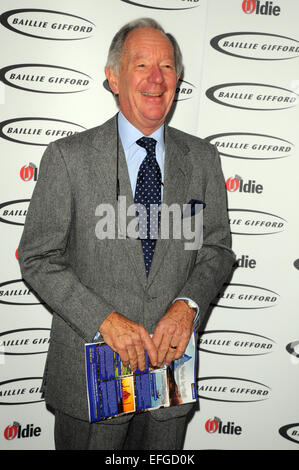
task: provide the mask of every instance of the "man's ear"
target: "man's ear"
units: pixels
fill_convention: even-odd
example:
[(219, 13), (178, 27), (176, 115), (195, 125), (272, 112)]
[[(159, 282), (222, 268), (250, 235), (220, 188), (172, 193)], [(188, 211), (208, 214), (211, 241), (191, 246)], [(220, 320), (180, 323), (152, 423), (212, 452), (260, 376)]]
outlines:
[(109, 85), (112, 91), (115, 95), (119, 94), (119, 78), (109, 66), (105, 67), (105, 74), (107, 79), (109, 83)]

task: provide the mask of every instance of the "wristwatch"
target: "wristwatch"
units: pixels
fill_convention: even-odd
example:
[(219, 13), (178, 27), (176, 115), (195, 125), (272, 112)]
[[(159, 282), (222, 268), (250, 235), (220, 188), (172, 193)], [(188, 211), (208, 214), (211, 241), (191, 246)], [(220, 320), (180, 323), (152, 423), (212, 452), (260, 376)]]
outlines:
[(199, 317), (199, 308), (196, 302), (188, 298), (182, 297), (178, 297), (174, 299), (172, 303), (173, 303), (177, 300), (182, 300), (187, 304), (189, 308), (193, 309), (195, 313), (195, 318), (194, 316), (193, 324), (196, 325), (198, 321)]
[(180, 299), (182, 300), (187, 304), (189, 308), (190, 308), (195, 311), (195, 316), (193, 322), (195, 324), (196, 324), (199, 316), (199, 308), (197, 304), (193, 301), (190, 299)]
[(193, 301), (189, 299), (181, 299), (187, 304), (189, 308), (193, 309), (195, 312), (196, 313), (198, 312), (198, 308), (197, 304)]

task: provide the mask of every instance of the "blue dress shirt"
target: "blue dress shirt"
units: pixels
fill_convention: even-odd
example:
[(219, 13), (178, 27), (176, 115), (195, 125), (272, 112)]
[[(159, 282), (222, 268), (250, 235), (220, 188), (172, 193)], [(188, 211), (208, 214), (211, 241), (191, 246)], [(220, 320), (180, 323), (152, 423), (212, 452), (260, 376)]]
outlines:
[[(146, 155), (146, 150), (138, 145), (136, 141), (144, 135), (127, 120), (121, 112), (118, 113), (118, 129), (125, 155), (130, 179), (132, 189), (133, 197), (134, 198), (137, 179), (139, 168)], [(156, 159), (160, 167), (162, 179), (162, 183), (164, 180), (164, 166), (165, 156), (164, 133), (164, 123), (161, 127), (149, 136), (153, 138), (157, 141), (156, 148)], [(163, 201), (163, 185), (161, 191), (161, 197)]]

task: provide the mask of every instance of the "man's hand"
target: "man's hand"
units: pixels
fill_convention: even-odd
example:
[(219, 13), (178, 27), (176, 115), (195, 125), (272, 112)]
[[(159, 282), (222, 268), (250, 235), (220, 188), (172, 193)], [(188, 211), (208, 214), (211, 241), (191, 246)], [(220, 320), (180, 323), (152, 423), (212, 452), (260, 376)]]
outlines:
[(138, 367), (141, 371), (145, 369), (145, 350), (147, 351), (150, 362), (154, 367), (157, 363), (157, 349), (151, 337), (144, 327), (128, 319), (124, 316), (116, 312), (111, 312), (100, 326), (99, 330), (104, 340), (114, 351), (118, 353), (123, 364), (127, 367), (129, 364), (133, 373)]
[[(189, 342), (193, 329), (193, 321), (196, 313), (182, 300), (176, 300), (170, 307), (157, 325), (152, 338), (158, 352), (157, 364), (160, 368), (164, 361), (167, 366), (174, 360), (179, 359), (183, 354)], [(170, 347), (175, 345), (175, 348)]]

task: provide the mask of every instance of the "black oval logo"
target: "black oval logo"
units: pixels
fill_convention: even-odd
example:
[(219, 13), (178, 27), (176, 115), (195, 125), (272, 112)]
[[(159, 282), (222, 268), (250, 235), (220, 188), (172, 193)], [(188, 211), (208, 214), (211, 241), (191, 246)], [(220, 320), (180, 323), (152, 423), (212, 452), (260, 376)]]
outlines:
[(50, 332), (50, 328), (23, 328), (21, 329), (11, 330), (0, 333), (0, 351), (5, 355), (17, 356), (22, 355), (31, 355), (47, 353), (48, 349)]
[(284, 231), (287, 221), (281, 217), (270, 213), (248, 209), (228, 209), (229, 217), (229, 221), (231, 228), (231, 233), (237, 235), (272, 235)]
[(276, 343), (271, 339), (262, 335), (257, 334), (244, 331), (230, 330), (208, 330), (200, 334), (198, 340), (198, 350), (212, 354), (232, 356), (256, 356), (270, 354), (273, 350), (273, 345)]
[(294, 424), (289, 424), (281, 427), (279, 430), (279, 434), (286, 439), (293, 442), (297, 444), (299, 444), (299, 423), (292, 423)]
[(224, 284), (222, 290), (213, 301), (211, 305), (223, 308), (247, 310), (271, 308), (277, 305), (279, 297), (279, 294), (272, 290), (257, 286), (238, 283), (232, 283), (228, 284)]
[(265, 84), (257, 83), (239, 82), (241, 83), (226, 83), (217, 85), (210, 88), (206, 91), (206, 96), (212, 101), (221, 105), (239, 109), (259, 111), (271, 111), (289, 109), (297, 105), (299, 101), (299, 95), (293, 91), (285, 88)]
[(20, 199), (22, 200), (17, 200), (6, 202), (0, 204), (0, 222), (14, 225), (18, 225), (20, 226), (24, 225), (30, 199)]
[(40, 64), (17, 64), (2, 68), (0, 71), (0, 80), (7, 85), (20, 90), (39, 93), (58, 94), (76, 93), (88, 90), (91, 80), (90, 76), (77, 70), (59, 66)]
[(197, 379), (198, 387), (198, 398), (214, 401), (237, 403), (246, 403), (263, 401), (269, 398), (271, 388), (266, 385), (259, 382), (247, 379), (234, 377), (212, 376), (210, 377), (204, 377)]
[(35, 292), (31, 288), (27, 287), (22, 279), (13, 280), (0, 283), (0, 303), (8, 305), (38, 305), (42, 303)]
[(169, 0), (167, 1), (171, 1), (172, 6), (170, 7), (165, 7), (165, 2), (162, 0), (158, 0), (158, 4), (154, 5), (152, 0), (120, 0), (125, 3), (139, 7), (140, 7), (159, 10), (186, 10), (196, 8), (200, 5), (191, 5), (194, 4), (199, 3), (199, 0), (189, 0), (190, 5), (186, 6), (182, 6), (182, 1), (186, 1), (184, 0)]
[(13, 379), (1, 382), (0, 383), (0, 405), (11, 405), (24, 404), (37, 403), (45, 400), (41, 396), (42, 392), (41, 389), (42, 377), (29, 377), (25, 378)]
[(232, 33), (227, 33), (216, 36), (210, 42), (212, 47), (219, 52), (235, 57), (253, 60), (282, 60), (291, 59), (299, 57), (299, 41), (288, 37), (274, 34), (255, 32), (234, 32)]
[(232, 133), (222, 133), (209, 136), (204, 138), (216, 146), (221, 156), (240, 159), (257, 160), (271, 160), (289, 157), (294, 149), (294, 144), (284, 139), (269, 135), (244, 132), (236, 132)]
[(72, 135), (86, 129), (82, 126), (72, 122), (56, 119), (36, 117), (26, 117), (24, 118), (17, 118), (4, 121), (0, 123), (0, 137), (12, 142), (22, 144), (30, 145), (47, 146), (52, 140)]
[(288, 344), (286, 347), (287, 352), (296, 358), (299, 358), (299, 340), (295, 341), (294, 341)]
[(95, 24), (84, 18), (64, 12), (40, 9), (32, 9), (16, 9), (5, 12), (0, 16), (0, 23), (6, 28), (16, 33), (35, 38), (49, 40), (62, 40), (60, 41), (87, 39), (91, 36), (95, 28)]
[(299, 259), (298, 259), (294, 261), (294, 267), (299, 270)]
[(179, 79), (177, 85), (174, 101), (183, 101), (192, 98), (193, 92), (196, 87), (191, 83), (184, 80)]

